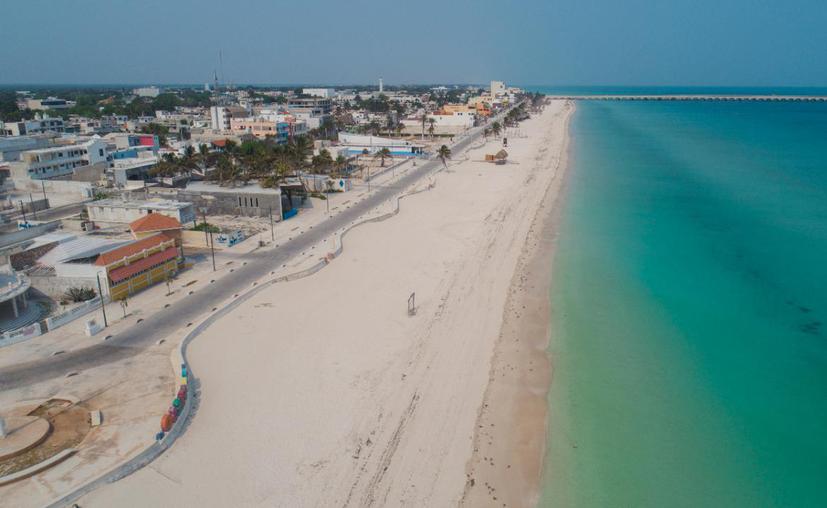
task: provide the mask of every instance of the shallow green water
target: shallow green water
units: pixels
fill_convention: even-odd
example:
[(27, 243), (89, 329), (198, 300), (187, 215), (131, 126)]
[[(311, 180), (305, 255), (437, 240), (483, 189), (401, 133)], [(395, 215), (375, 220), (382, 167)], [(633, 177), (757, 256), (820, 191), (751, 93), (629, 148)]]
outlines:
[(802, 103), (593, 103), (580, 103), (573, 122), (572, 174), (554, 270), (552, 359), (555, 370), (550, 396), (550, 428), (542, 506), (693, 507), (804, 507), (827, 506), (827, 105)]

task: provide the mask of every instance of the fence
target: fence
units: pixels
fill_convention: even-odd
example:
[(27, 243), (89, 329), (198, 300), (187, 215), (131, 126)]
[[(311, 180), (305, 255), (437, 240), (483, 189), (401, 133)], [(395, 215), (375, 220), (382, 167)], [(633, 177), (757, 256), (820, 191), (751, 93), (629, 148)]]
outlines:
[(0, 347), (6, 346), (27, 340), (38, 336), (42, 333), (40, 323), (35, 323), (11, 332), (4, 332), (0, 341)]
[(55, 316), (50, 317), (45, 320), (49, 332), (59, 327), (69, 323), (86, 314), (91, 311), (96, 309), (100, 306), (101, 300), (99, 296), (94, 298)]

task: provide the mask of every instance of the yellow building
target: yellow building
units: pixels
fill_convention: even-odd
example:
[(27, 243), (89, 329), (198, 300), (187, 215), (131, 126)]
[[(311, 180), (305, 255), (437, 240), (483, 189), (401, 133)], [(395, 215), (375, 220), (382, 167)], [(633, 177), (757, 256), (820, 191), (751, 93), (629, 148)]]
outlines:
[(156, 283), (169, 279), (177, 272), (181, 261), (178, 242), (175, 238), (164, 233), (159, 233), (101, 254), (95, 262), (97, 266), (105, 267), (110, 296), (114, 300), (122, 299)]

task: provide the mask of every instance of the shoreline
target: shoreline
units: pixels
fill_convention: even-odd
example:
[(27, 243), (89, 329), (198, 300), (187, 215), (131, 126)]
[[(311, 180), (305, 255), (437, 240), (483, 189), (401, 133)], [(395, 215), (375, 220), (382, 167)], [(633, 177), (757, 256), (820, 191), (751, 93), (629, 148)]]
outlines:
[(550, 183), (533, 219), (509, 287), (500, 334), (493, 350), (488, 383), (475, 427), (473, 442), (473, 453), (467, 464), (467, 480), (460, 505), (475, 506), (495, 502), (495, 506), (536, 506), (542, 492), (541, 483), (544, 472), (549, 409), (548, 394), (553, 376), (552, 359), (547, 352), (551, 336), (551, 311), (550, 290), (553, 274), (553, 263), (563, 205), (565, 201), (570, 174), (570, 123), (575, 110), (574, 102), (566, 102), (564, 138), (554, 178)]

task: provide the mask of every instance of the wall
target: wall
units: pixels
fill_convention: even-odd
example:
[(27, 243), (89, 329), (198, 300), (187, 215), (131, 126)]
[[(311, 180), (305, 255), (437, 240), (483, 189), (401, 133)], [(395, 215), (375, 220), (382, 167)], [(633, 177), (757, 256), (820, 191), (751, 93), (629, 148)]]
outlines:
[(75, 320), (82, 316), (100, 308), (100, 297), (95, 297), (95, 298), (79, 304), (60, 314), (50, 317), (45, 320), (48, 331), (51, 331)]
[(80, 199), (87, 199), (93, 197), (93, 190), (94, 186), (89, 182), (80, 182), (61, 180), (32, 180), (28, 178), (13, 178), (15, 188), (19, 190), (34, 192), (41, 192), (44, 187), (47, 193), (53, 192), (60, 193), (73, 194)]
[(87, 182), (91, 183), (100, 181), (104, 174), (107, 163), (98, 163), (96, 164), (74, 168), (71, 178), (72, 182)]
[(46, 276), (29, 275), (31, 286), (51, 298), (59, 301), (68, 289), (74, 287), (86, 287), (94, 289), (97, 294), (97, 281), (95, 278), (77, 277), (68, 277)]
[(42, 331), (39, 323), (35, 323), (11, 332), (4, 332), (0, 337), (0, 347), (6, 346), (27, 340), (34, 337), (41, 335)]
[[(207, 208), (207, 215), (241, 215), (251, 217), (270, 217), (270, 206), (274, 222), (281, 220), (282, 212), (280, 194), (262, 194), (241, 192), (235, 193), (222, 192), (210, 193), (199, 193), (182, 190), (178, 194), (177, 200), (195, 203), (195, 209)], [(239, 207), (239, 197), (242, 201)], [(258, 206), (255, 206), (257, 198)]]

